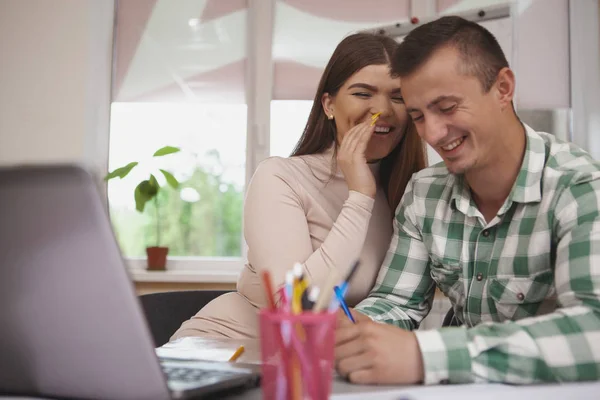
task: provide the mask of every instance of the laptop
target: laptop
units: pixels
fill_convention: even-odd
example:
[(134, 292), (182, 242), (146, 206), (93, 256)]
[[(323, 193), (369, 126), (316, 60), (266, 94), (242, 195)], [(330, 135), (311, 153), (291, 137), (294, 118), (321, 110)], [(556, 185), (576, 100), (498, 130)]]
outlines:
[(221, 362), (162, 360), (157, 358), (150, 333), (132, 283), (129, 278), (105, 208), (92, 175), (79, 166), (36, 166), (28, 167), (0, 168), (0, 393), (61, 398), (96, 399), (172, 399), (211, 396), (220, 397), (223, 390), (257, 386), (260, 366)]

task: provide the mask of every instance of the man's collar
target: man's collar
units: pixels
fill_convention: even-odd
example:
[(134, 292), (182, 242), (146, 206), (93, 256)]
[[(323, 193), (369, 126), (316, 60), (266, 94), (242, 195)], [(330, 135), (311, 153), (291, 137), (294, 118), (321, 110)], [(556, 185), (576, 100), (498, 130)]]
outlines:
[(542, 177), (546, 159), (545, 144), (540, 135), (527, 125), (523, 124), (525, 130), (527, 143), (522, 165), (514, 185), (508, 198), (514, 202), (525, 203), (537, 202), (541, 201), (542, 185)]

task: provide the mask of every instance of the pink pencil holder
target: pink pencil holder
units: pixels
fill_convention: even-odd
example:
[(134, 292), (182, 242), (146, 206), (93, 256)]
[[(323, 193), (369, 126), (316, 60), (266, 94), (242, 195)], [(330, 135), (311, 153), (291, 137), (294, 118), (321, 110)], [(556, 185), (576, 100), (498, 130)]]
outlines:
[(335, 331), (336, 317), (334, 313), (306, 313), (295, 315), (286, 312), (263, 310), (260, 313), (260, 341), (262, 364), (262, 377), (261, 384), (263, 392), (263, 398), (269, 400), (303, 400), (308, 399), (315, 400), (328, 399), (331, 389), (334, 361)]

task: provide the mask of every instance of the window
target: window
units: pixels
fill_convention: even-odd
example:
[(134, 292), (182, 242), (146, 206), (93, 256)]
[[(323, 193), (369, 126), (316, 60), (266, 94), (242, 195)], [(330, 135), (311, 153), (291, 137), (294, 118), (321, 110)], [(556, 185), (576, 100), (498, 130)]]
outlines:
[[(245, 157), (246, 105), (242, 104), (208, 104), (117, 102), (111, 106), (110, 170), (125, 165), (131, 161), (140, 161), (139, 165), (124, 179), (109, 182), (109, 194), (111, 217), (124, 254), (129, 257), (144, 257), (146, 245), (163, 245), (169, 247), (169, 254), (173, 256), (199, 256), (238, 257), (242, 256), (241, 219), (245, 173), (244, 161)], [(168, 188), (161, 191), (158, 197), (159, 207), (151, 203), (143, 214), (136, 211), (133, 193), (137, 184), (159, 168), (170, 170), (181, 183), (179, 192)], [(152, 160), (150, 156), (159, 148), (166, 145), (179, 146), (183, 152)], [(165, 183), (160, 174), (155, 174), (160, 183)], [(157, 218), (160, 225), (157, 233), (156, 224)]]
[(273, 156), (288, 157), (292, 152), (302, 133), (307, 121), (313, 102), (310, 100), (273, 100), (271, 103), (271, 117), (270, 130), (271, 134), (270, 145), (270, 154)]
[[(116, 234), (125, 256), (132, 259), (145, 257), (145, 247), (158, 244), (169, 247), (169, 258), (195, 262), (208, 258), (213, 261), (234, 260), (239, 267), (243, 262), (242, 209), (246, 170), (247, 107), (245, 89), (246, 67), (246, 22), (248, 13), (246, 0), (210, 1), (197, 0), (185, 2), (122, 0), (117, 3), (114, 58), (113, 99), (111, 110), (109, 171), (135, 161), (140, 162), (124, 180), (110, 180), (108, 187), (109, 208)], [(156, 201), (148, 203), (142, 214), (135, 210), (134, 189), (141, 180), (147, 179), (152, 172), (162, 186)], [(170, 171), (181, 184), (177, 190), (171, 189), (158, 169)], [(156, 158), (151, 156), (162, 146), (174, 146), (182, 150), (178, 153)]]

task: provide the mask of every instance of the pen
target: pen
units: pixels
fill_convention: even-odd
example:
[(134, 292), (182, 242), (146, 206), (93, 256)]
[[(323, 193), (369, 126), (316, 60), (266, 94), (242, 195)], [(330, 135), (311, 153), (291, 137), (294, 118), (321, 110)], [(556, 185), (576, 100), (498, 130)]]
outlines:
[(279, 308), (283, 308), (284, 310), (287, 305), (287, 298), (285, 289), (285, 285), (277, 289), (275, 298), (279, 298)]
[[(302, 398), (302, 374), (297, 352), (290, 352), (291, 373), (292, 393), (292, 399), (299, 400)], [(293, 279), (292, 292), (291, 313), (296, 315), (302, 313), (301, 296), (302, 296), (301, 279), (301, 273), (295, 265), (292, 273)], [(294, 333), (292, 327), (286, 324), (289, 328), (285, 328), (290, 330), (285, 333), (290, 334), (290, 340)], [(300, 324), (294, 326), (297, 333), (303, 332)], [(282, 330), (286, 325), (282, 325)]]
[(331, 295), (333, 290), (333, 287), (336, 283), (338, 279), (338, 274), (335, 269), (331, 269), (326, 281), (322, 288), (315, 304), (312, 311), (316, 313), (323, 311), (328, 304), (331, 299)]
[(303, 270), (302, 264), (298, 263), (295, 263), (293, 269), (293, 275), (297, 280), (298, 281), (300, 290), (303, 291), (308, 288), (308, 283), (304, 275)]
[(352, 323), (356, 323), (354, 319), (345, 302), (344, 298), (340, 289), (337, 285), (334, 288), (335, 295), (336, 295), (341, 306), (344, 312), (350, 320)]
[(292, 301), (292, 307), (291, 309), (293, 314), (300, 314), (302, 311), (302, 306), (301, 302), (302, 294), (304, 290), (305, 286), (305, 282), (303, 282), (302, 275), (301, 266), (299, 270), (295, 264), (293, 272), (293, 278)]
[(293, 290), (294, 282), (293, 274), (290, 270), (286, 273), (285, 280), (285, 291), (287, 302), (285, 311), (290, 312), (292, 311), (293, 294)]
[(309, 293), (307, 295), (302, 297), (302, 306), (303, 310), (311, 310), (313, 307), (319, 295), (319, 288), (315, 286), (313, 286), (309, 290), (304, 292), (306, 295), (307, 291)]
[(241, 356), (245, 349), (243, 345), (241, 346), (238, 347), (238, 348), (230, 358), (228, 361), (230, 362), (234, 362)]
[(345, 297), (347, 292), (349, 283), (352, 278), (357, 270), (359, 265), (360, 265), (360, 261), (358, 259), (352, 266), (349, 271), (346, 277), (340, 286), (340, 290), (341, 292), (343, 297)]

